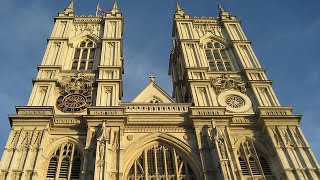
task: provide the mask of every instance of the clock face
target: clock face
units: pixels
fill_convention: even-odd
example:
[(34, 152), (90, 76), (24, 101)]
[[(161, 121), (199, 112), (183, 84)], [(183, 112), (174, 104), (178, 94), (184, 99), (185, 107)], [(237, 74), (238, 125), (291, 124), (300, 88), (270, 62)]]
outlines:
[(91, 105), (92, 100), (91, 98), (91, 94), (86, 91), (78, 91), (72, 90), (72, 91), (62, 94), (57, 100), (57, 107), (60, 111), (65, 112), (80, 112), (84, 111), (87, 107)]

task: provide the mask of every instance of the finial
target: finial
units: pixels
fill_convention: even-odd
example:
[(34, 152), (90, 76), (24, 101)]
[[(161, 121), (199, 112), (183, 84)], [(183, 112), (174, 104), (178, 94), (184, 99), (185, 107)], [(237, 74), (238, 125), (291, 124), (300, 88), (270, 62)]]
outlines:
[(218, 10), (219, 8), (220, 13), (225, 12), (225, 11), (221, 5), (217, 2)]
[(150, 81), (150, 83), (155, 82), (155, 76), (154, 75), (150, 75), (149, 77)]
[(117, 1), (115, 0), (114, 1), (112, 8), (110, 10), (111, 13), (114, 14), (120, 12), (117, 5)]
[(176, 12), (181, 11), (182, 11), (182, 10), (179, 4), (178, 3), (177, 1), (176, 3)]

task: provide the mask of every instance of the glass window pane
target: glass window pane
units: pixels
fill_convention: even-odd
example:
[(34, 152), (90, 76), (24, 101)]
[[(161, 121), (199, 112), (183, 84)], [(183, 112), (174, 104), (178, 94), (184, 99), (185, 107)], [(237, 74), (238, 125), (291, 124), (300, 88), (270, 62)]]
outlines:
[(79, 70), (85, 70), (86, 62), (85, 61), (81, 61), (80, 67)]
[(172, 151), (166, 150), (166, 156), (167, 168), (167, 172), (169, 175), (173, 175), (174, 173), (174, 167), (173, 160), (171, 152)]
[(213, 46), (211, 42), (207, 43), (207, 48), (213, 48)]
[(91, 49), (90, 52), (89, 59), (94, 59), (95, 53), (95, 49)]
[(212, 71), (216, 71), (216, 68), (215, 63), (211, 62), (209, 64), (211, 72)]
[(75, 59), (79, 59), (80, 53), (80, 51), (82, 50), (78, 49), (75, 51), (74, 58)]
[(82, 59), (87, 59), (88, 50), (86, 49), (85, 48), (82, 52), (81, 60)]
[(165, 171), (164, 173), (164, 162), (163, 153), (161, 149), (158, 149), (157, 152), (157, 166), (158, 174), (160, 175), (164, 175)]
[(213, 51), (214, 57), (216, 60), (221, 59), (221, 57), (219, 51), (220, 50), (215, 50)]
[(93, 47), (93, 45), (92, 41), (89, 41), (87, 47)]
[(148, 174), (151, 175), (155, 175), (154, 161), (153, 148), (152, 150), (148, 150), (147, 155), (148, 170)]
[(215, 49), (216, 48), (221, 48), (220, 43), (216, 42), (214, 44)]
[(82, 42), (80, 45), (80, 47), (85, 47), (85, 42)]
[(225, 66), (227, 71), (232, 71), (233, 70), (230, 62), (225, 62)]
[(227, 52), (227, 50), (225, 49), (223, 49), (219, 52), (221, 53), (222, 59), (229, 59)]
[(92, 70), (93, 68), (93, 61), (89, 61), (88, 64), (87, 70)]
[(74, 61), (72, 65), (72, 69), (70, 70), (77, 70), (78, 65), (78, 61)]
[(207, 59), (213, 59), (212, 55), (211, 50), (207, 50), (205, 51)]
[(222, 63), (223, 62), (217, 62), (217, 66), (219, 71), (225, 71), (224, 67)]

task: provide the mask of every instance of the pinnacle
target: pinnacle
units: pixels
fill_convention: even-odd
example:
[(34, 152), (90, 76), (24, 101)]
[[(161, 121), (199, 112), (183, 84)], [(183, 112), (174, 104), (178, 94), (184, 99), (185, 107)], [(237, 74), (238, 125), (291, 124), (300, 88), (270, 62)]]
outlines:
[(74, 1), (72, 0), (68, 7), (66, 8), (69, 9), (73, 10), (74, 8)]
[(182, 10), (179, 4), (178, 3), (177, 1), (176, 4), (176, 11), (182, 11)]
[(111, 13), (114, 14), (120, 12), (118, 8), (117, 1), (115, 0), (114, 1), (112, 8), (110, 10)]
[(74, 12), (74, 1), (72, 0), (66, 9), (64, 9), (63, 13), (68, 14), (73, 14)]
[(226, 12), (221, 5), (221, 3), (220, 5), (217, 1), (217, 3), (220, 13), (225, 12)]
[(182, 15), (184, 14), (184, 12), (178, 3), (177, 1), (176, 4), (176, 12), (174, 13)]
[(118, 10), (117, 1), (115, 0), (113, 4), (113, 5), (112, 9), (117, 10)]

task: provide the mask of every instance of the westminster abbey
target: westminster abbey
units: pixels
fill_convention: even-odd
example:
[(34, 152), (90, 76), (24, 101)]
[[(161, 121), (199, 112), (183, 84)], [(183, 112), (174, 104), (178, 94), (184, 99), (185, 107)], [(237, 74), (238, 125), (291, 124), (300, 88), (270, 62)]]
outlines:
[(320, 176), (319, 165), (299, 126), (301, 115), (292, 114), (292, 108), (281, 106), (273, 89), (271, 82), (265, 75), (266, 68), (262, 68), (237, 18), (218, 5), (219, 14), (217, 18), (192, 17), (177, 4), (173, 17), (173, 36), (172, 49), (169, 55), (169, 74), (172, 78), (173, 92), (171, 96), (157, 85), (154, 76), (150, 76), (149, 85), (130, 103), (122, 103), (123, 89), (122, 77), (124, 72), (123, 41), (124, 18), (116, 3), (102, 16), (76, 16), (73, 2), (55, 17), (55, 23), (42, 62), (38, 67), (38, 75), (33, 81), (33, 87), (27, 106), (16, 106), (16, 114), (8, 116), (12, 127), (0, 164), (0, 180), (231, 180), (317, 180)]

